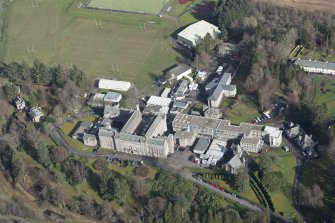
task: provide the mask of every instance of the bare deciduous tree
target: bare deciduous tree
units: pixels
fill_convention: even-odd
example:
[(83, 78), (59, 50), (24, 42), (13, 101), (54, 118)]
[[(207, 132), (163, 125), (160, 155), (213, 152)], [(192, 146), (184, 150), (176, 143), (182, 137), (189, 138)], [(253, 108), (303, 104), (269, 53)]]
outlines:
[(324, 191), (320, 188), (318, 184), (313, 184), (312, 187), (308, 188), (305, 188), (304, 193), (304, 197), (303, 195), (306, 204), (312, 207), (322, 207), (324, 204), (324, 200), (325, 196)]

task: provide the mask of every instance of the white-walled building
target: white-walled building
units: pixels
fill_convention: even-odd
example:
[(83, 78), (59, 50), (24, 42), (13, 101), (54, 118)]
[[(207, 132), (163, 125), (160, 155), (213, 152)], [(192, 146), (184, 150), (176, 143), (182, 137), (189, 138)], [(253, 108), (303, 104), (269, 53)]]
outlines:
[(232, 80), (232, 72), (236, 72), (235, 71), (230, 65), (226, 71), (221, 77), (218, 83), (217, 83), (214, 88), (214, 84), (213, 83), (213, 88), (208, 98), (208, 106), (212, 108), (218, 108), (224, 96), (225, 97), (235, 97), (237, 92), (237, 90), (236, 85), (230, 85)]
[(43, 114), (40, 108), (38, 107), (34, 107), (30, 109), (29, 113), (28, 113), (32, 121), (36, 123), (40, 122), (40, 120), (43, 116)]
[(182, 31), (181, 32), (177, 34), (177, 39), (183, 43), (191, 47), (195, 47), (200, 42), (201, 42), (204, 37), (208, 34), (210, 34), (213, 39), (217, 38), (221, 32), (218, 27), (214, 25), (203, 20), (200, 21), (190, 25)]
[(83, 136), (83, 141), (84, 145), (91, 146), (97, 146), (97, 139), (95, 135), (84, 133)]
[(335, 75), (335, 63), (333, 63), (317, 61), (305, 60), (299, 59), (294, 63), (296, 64), (303, 68), (306, 72), (314, 73), (318, 73), (331, 75)]
[(196, 136), (195, 133), (188, 132), (182, 131), (176, 131), (174, 135), (174, 137), (175, 143), (181, 147), (188, 147), (192, 146), (195, 140), (196, 140)]
[(257, 153), (261, 151), (264, 143), (264, 141), (260, 139), (256, 138), (254, 138), (242, 137), (241, 142), (240, 140), (240, 145), (241, 149), (248, 152), (252, 152)]
[(174, 82), (174, 81), (178, 81), (185, 77), (186, 78), (191, 78), (188, 75), (192, 73), (192, 68), (188, 65), (183, 63), (176, 66), (167, 72), (168, 80), (168, 81), (170, 84)]
[(122, 94), (115, 92), (108, 92), (104, 97), (103, 99), (105, 103), (116, 103), (120, 102), (120, 101), (122, 98)]
[(160, 96), (164, 98), (168, 98), (169, 93), (171, 92), (171, 88), (164, 88), (164, 89)]
[(123, 91), (128, 91), (131, 86), (131, 84), (130, 82), (122, 81), (113, 80), (105, 79), (100, 79), (98, 85), (99, 88), (102, 89), (114, 90)]
[(148, 101), (147, 100), (147, 105), (150, 106), (154, 106), (169, 107), (170, 103), (171, 103), (171, 99), (166, 97), (152, 96), (151, 95)]
[(271, 147), (279, 147), (281, 145), (282, 141), (282, 131), (275, 127), (269, 126), (264, 127), (265, 137)]

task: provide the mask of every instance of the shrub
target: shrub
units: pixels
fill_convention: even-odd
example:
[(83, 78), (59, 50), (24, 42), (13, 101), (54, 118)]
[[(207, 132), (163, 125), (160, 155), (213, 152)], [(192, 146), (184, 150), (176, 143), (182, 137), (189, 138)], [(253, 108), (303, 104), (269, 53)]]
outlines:
[(108, 162), (106, 160), (98, 159), (94, 161), (93, 165), (92, 165), (94, 169), (99, 170), (104, 170), (102, 169), (107, 168), (108, 164)]
[(149, 173), (149, 168), (145, 166), (140, 166), (136, 168), (135, 171), (136, 176), (145, 177), (147, 177)]

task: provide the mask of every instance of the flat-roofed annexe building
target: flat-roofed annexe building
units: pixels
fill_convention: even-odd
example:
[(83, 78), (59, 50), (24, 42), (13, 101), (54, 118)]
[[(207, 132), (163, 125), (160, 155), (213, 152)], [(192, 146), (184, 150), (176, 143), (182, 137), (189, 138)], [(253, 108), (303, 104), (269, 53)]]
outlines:
[(131, 84), (130, 82), (122, 81), (113, 80), (105, 79), (100, 79), (98, 85), (99, 88), (102, 89), (114, 90), (123, 91), (128, 91), (131, 86)]
[(298, 59), (295, 62), (295, 64), (300, 66), (301, 67), (307, 72), (314, 73), (318, 73), (331, 75), (335, 75), (335, 63), (323, 62), (319, 61), (315, 61)]
[(183, 43), (191, 47), (195, 47), (207, 34), (210, 34), (213, 39), (217, 38), (221, 32), (220, 31), (217, 27), (203, 20), (200, 21), (190, 25), (182, 31), (181, 32), (177, 34), (177, 39)]

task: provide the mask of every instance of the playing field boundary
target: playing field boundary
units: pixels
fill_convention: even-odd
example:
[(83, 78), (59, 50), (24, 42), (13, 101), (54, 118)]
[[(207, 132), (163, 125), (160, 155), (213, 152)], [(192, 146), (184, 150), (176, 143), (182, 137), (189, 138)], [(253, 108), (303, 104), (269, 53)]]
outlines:
[(104, 8), (100, 8), (89, 6), (89, 4), (94, 0), (89, 0), (85, 2), (81, 7), (81, 8), (85, 7), (84, 8), (95, 10), (106, 11), (120, 13), (131, 14), (144, 15), (148, 15), (161, 16), (159, 17), (163, 16), (164, 12), (166, 12), (166, 10), (170, 5), (171, 1), (168, 1), (162, 8), (158, 13), (152, 13), (141, 11), (124, 10), (112, 9)]

